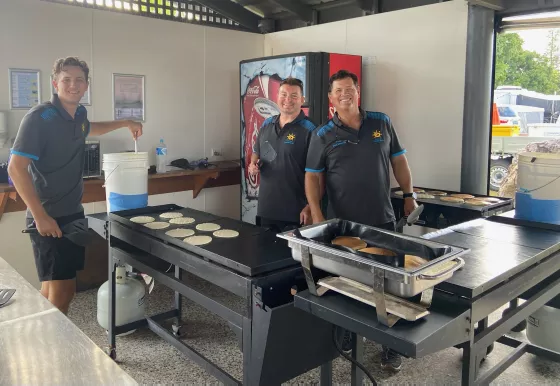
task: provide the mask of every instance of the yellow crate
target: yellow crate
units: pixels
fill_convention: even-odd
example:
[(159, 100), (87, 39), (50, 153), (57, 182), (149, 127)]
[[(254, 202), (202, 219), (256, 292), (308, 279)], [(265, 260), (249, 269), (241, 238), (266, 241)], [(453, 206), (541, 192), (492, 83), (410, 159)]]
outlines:
[(493, 125), (492, 128), (492, 136), (499, 136), (504, 137), (519, 136), (520, 131), (520, 127), (519, 126), (499, 125)]

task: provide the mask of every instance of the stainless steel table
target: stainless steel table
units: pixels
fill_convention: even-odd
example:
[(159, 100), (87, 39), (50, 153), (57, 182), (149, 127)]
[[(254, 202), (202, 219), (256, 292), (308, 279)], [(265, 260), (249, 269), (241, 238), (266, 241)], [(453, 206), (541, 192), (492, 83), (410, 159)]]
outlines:
[(33, 385), (37, 384), (96, 385), (137, 385), (136, 381), (125, 372), (76, 326), (63, 314), (50, 303), (4, 260), (0, 257), (0, 288), (17, 289), (9, 302), (0, 309), (0, 385)]

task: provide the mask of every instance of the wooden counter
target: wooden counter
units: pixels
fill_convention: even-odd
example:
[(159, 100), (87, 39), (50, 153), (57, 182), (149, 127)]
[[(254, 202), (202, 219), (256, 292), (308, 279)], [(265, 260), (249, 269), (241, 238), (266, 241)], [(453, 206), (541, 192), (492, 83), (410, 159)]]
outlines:
[[(198, 168), (194, 170), (182, 170), (174, 171), (162, 174), (150, 174), (148, 177), (148, 194), (152, 195), (169, 193), (193, 190), (193, 198), (197, 197), (203, 188), (208, 187), (215, 187), (235, 185), (240, 184), (240, 161), (221, 161), (212, 163), (208, 168)], [(4, 213), (27, 210), (25, 204), (14, 188), (5, 183), (0, 183), (0, 219)], [(103, 187), (104, 179), (85, 179), (82, 203), (106, 201), (105, 188)]]

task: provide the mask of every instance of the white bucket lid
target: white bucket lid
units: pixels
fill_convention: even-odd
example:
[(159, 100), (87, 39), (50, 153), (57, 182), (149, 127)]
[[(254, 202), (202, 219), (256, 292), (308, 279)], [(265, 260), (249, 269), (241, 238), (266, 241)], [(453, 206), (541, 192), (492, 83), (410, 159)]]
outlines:
[(523, 152), (518, 154), (519, 162), (524, 163), (533, 163), (537, 162), (541, 164), (545, 164), (556, 165), (560, 166), (560, 153), (550, 153), (528, 152)]
[(115, 162), (138, 161), (148, 161), (148, 152), (137, 152), (139, 153), (131, 152), (123, 152), (121, 153), (111, 153), (103, 155), (103, 162)]

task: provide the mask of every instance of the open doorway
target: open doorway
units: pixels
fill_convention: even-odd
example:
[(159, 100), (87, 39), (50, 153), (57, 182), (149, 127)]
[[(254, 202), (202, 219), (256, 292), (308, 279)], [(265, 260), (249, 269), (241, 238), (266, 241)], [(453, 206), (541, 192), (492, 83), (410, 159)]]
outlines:
[(489, 194), (497, 196), (513, 198), (515, 194), (517, 170), (517, 154), (522, 151), (558, 152), (552, 139), (560, 140), (560, 12), (554, 12), (508, 18), (503, 20), (502, 25), (503, 30), (497, 35), (496, 44), (495, 73), (491, 151), (489, 178)]

